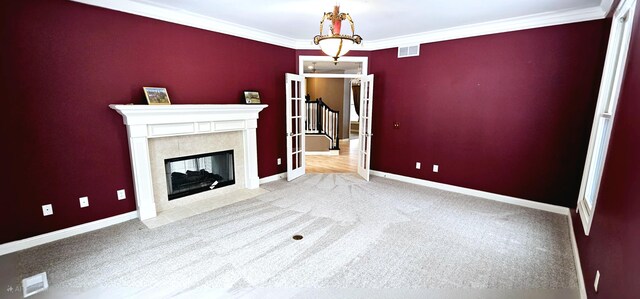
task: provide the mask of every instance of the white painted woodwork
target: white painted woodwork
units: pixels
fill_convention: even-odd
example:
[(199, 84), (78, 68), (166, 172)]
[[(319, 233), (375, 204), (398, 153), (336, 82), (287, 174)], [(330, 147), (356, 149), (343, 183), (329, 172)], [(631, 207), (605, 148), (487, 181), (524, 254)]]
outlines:
[(37, 246), (71, 237), (77, 235), (89, 232), (138, 218), (138, 213), (134, 211), (123, 214), (90, 222), (67, 228), (43, 234), (38, 235), (24, 239), (1, 244), (0, 245), (0, 256)]
[(372, 125), (373, 91), (374, 74), (370, 74), (362, 77), (361, 82), (360, 98), (359, 143), (359, 155), (357, 173), (369, 182), (370, 176), (370, 164), (371, 146), (372, 130), (371, 132)]
[[(339, 63), (330, 68), (324, 67), (319, 68), (317, 73), (310, 73), (305, 71), (305, 66), (316, 62), (316, 66), (325, 64), (326, 63), (333, 64), (333, 58), (325, 55), (323, 56), (314, 56), (300, 55), (298, 58), (298, 74), (303, 75), (307, 78), (313, 77), (316, 78), (361, 78), (363, 74), (368, 74), (368, 57), (354, 56), (344, 56), (339, 58)], [(321, 73), (324, 71), (342, 71), (345, 73), (333, 73), (335, 74)], [(343, 62), (350, 64), (346, 67), (342, 65)], [(354, 69), (354, 65), (358, 66)]]
[(632, 33), (637, 0), (622, 0), (618, 5), (613, 17), (604, 68), (590, 138), (577, 205), (585, 235), (589, 234), (597, 203), (599, 187), (606, 160), (609, 142), (616, 114), (617, 103), (620, 95)]
[[(353, 50), (376, 50), (437, 41), (587, 21), (605, 18), (612, 4), (613, 0), (521, 0), (516, 3), (508, 0), (474, 0), (440, 1), (399, 0), (392, 3), (381, 1), (342, 1), (340, 11), (349, 13), (355, 22), (356, 34), (363, 36), (364, 42)], [(258, 0), (228, 1), (217, 6), (206, 1), (188, 0), (181, 1), (167, 0), (72, 0), (74, 1), (164, 21), (222, 33), (294, 49), (319, 49), (312, 41), (313, 36), (319, 33), (318, 23), (324, 12), (331, 11), (335, 2), (306, 0), (293, 1), (283, 0), (262, 1)], [(366, 26), (387, 19), (393, 16), (393, 26)], [(288, 16), (274, 19), (274, 15)]]
[(122, 115), (124, 123), (127, 128), (136, 202), (139, 217), (142, 221), (157, 216), (154, 198), (148, 143), (148, 138), (201, 134), (210, 134), (222, 132), (237, 131), (243, 131), (245, 179), (245, 188), (254, 189), (259, 187), (256, 134), (258, 114), (268, 105), (216, 104), (206, 105), (164, 105), (160, 106), (142, 105), (109, 105), (110, 108), (115, 110)]
[(306, 146), (305, 137), (306, 136), (304, 124), (305, 117), (305, 102), (306, 88), (304, 76), (286, 73), (285, 75), (286, 107), (286, 123), (287, 157), (287, 180), (290, 181), (305, 174), (305, 150)]
[[(374, 50), (491, 34), (593, 20), (605, 18), (611, 7), (613, 0), (523, 0), (515, 2), (508, 0), (485, 0), (435, 1), (402, 0), (393, 2), (377, 1), (344, 1), (340, 3), (341, 11), (350, 13), (355, 23), (356, 34), (362, 35), (364, 41), (361, 46), (356, 46), (352, 50)], [(318, 24), (324, 12), (331, 11), (334, 2), (328, 2), (307, 0), (295, 1), (283, 0), (263, 1), (257, 0), (229, 1), (215, 5), (207, 1), (188, 0), (184, 1), (164, 0), (73, 0), (73, 1), (169, 22), (240, 37), (294, 49), (319, 49), (312, 41), (313, 36), (319, 33)], [(384, 20), (393, 17), (393, 26), (381, 26)], [(283, 16), (277, 19), (274, 15)]]

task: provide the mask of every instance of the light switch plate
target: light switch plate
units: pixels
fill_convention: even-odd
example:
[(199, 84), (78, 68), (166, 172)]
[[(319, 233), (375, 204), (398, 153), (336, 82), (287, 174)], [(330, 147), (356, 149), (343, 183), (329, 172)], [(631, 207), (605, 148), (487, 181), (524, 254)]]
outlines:
[(126, 196), (125, 189), (119, 189), (121, 190), (117, 190), (117, 196), (118, 200), (122, 200), (126, 199)]

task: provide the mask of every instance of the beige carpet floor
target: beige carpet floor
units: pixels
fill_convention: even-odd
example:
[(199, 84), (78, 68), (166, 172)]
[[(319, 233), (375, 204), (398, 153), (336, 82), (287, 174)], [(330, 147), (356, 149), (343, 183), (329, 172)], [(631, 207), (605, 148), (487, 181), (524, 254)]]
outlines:
[[(273, 298), (348, 297), (424, 297), (426, 293), (454, 294), (457, 298), (462, 293), (474, 298), (496, 297), (504, 292), (505, 298), (524, 295), (564, 298), (577, 295), (577, 279), (566, 216), (375, 177), (368, 183), (352, 174), (315, 174), (302, 177), (291, 182), (281, 181), (261, 185), (268, 193), (151, 230), (136, 220), (19, 252), (3, 258), (15, 261), (14, 284), (18, 285), (21, 278), (44, 271), (48, 274), (51, 287), (46, 296), (105, 297), (269, 297)], [(292, 240), (296, 233), (304, 236), (303, 240)]]

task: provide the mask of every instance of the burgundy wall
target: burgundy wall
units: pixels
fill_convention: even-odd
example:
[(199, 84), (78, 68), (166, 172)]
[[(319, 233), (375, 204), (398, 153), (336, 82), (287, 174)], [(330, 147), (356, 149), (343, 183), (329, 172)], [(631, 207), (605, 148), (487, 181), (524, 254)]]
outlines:
[[(604, 58), (605, 42), (608, 35), (608, 22), (602, 20), (440, 42), (421, 45), (419, 57), (397, 59), (397, 48), (370, 52), (370, 72), (375, 74), (374, 93), (372, 156), (372, 169), (469, 188), (568, 207), (575, 207)], [(432, 173), (432, 163), (440, 166), (439, 173)], [(420, 171), (414, 168), (418, 160), (424, 165)], [(392, 128), (395, 121), (400, 123), (400, 129)]]
[[(142, 86), (162, 86), (167, 88), (172, 102), (176, 104), (240, 103), (243, 89), (259, 90), (264, 103), (270, 105), (260, 115), (258, 131), (259, 175), (263, 177), (286, 171), (286, 165), (276, 166), (276, 158), (285, 158), (284, 73), (295, 72), (294, 50), (67, 1), (5, 1), (1, 3), (0, 50), (1, 71), (0, 90), (4, 100), (2, 125), (4, 165), (8, 164), (2, 175), (2, 207), (0, 211), (1, 243), (24, 238), (135, 210), (135, 204), (126, 130), (121, 117), (107, 106), (114, 103), (143, 103)], [(54, 215), (43, 218), (40, 205), (53, 203)], [(123, 201), (116, 201), (116, 189), (126, 188), (128, 199)], [(90, 207), (80, 210), (78, 200), (82, 196), (90, 196)]]
[[(0, 243), (24, 238), (135, 210), (129, 154), (125, 128), (119, 115), (106, 106), (113, 103), (144, 103), (141, 86), (166, 86), (173, 103), (240, 103), (242, 90), (259, 89), (263, 102), (271, 105), (261, 114), (258, 131), (259, 175), (263, 177), (286, 171), (286, 165), (276, 166), (277, 157), (285, 158), (284, 121), (284, 72), (297, 73), (297, 55), (321, 55), (319, 51), (299, 51), (66, 1), (7, 1), (1, 4), (0, 55), (5, 112), (1, 126), (6, 146), (2, 150), (10, 169), (4, 173), (0, 226), (13, 228), (0, 236)], [(370, 57), (370, 73), (375, 73), (374, 131), (372, 169), (565, 206), (575, 205), (599, 81), (608, 29), (607, 20), (582, 23), (448, 41), (421, 45), (421, 57), (396, 59), (396, 49), (367, 52), (354, 51), (349, 55)], [(39, 207), (47, 202), (54, 205), (54, 216), (43, 217)], [(78, 204), (79, 196), (90, 196), (91, 207), (81, 210)], [(128, 200), (115, 201), (115, 190), (127, 189)], [(430, 164), (440, 164), (440, 173), (432, 174)], [(416, 160), (425, 165), (422, 170), (414, 170)], [(400, 129), (393, 129), (393, 121), (400, 121)]]
[[(585, 236), (579, 215), (572, 213), (573, 223), (579, 250), (585, 283), (589, 298), (638, 298), (640, 290), (640, 123), (640, 67), (640, 6), (637, 6), (625, 77), (615, 119), (595, 212), (589, 236)], [(598, 293), (594, 293), (593, 284), (597, 269), (601, 274)]]

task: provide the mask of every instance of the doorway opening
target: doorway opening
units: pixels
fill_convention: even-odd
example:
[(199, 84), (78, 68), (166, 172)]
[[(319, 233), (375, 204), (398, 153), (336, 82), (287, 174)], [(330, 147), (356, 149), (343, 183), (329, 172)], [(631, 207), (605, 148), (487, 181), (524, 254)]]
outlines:
[[(360, 102), (361, 104), (360, 88), (361, 80), (368, 71), (368, 57), (344, 57), (335, 65), (329, 56), (299, 56), (299, 73), (305, 84), (305, 122), (304, 126), (305, 130), (304, 164), (305, 172), (312, 173), (359, 173), (359, 159), (366, 157), (367, 161), (362, 163), (361, 168), (366, 168), (368, 175), (368, 154), (371, 146), (361, 147)], [(365, 142), (370, 145), (369, 134), (365, 134)], [(366, 154), (361, 152), (366, 148)]]

